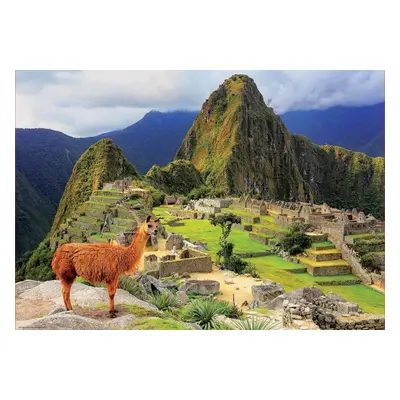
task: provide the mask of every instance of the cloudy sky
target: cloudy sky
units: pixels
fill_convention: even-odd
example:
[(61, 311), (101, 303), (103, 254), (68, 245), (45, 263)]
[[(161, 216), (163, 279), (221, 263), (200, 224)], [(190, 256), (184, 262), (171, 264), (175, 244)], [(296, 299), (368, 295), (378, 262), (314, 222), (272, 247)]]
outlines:
[(163, 111), (180, 109), (199, 110), (211, 92), (234, 73), (245, 73), (253, 78), (265, 100), (272, 99), (270, 104), (278, 114), (293, 110), (322, 109), (340, 105), (371, 105), (384, 100), (384, 71), (222, 71), (16, 71), (16, 117), (17, 127), (27, 128), (38, 127), (58, 130), (75, 137), (84, 137), (126, 127), (136, 122), (152, 109)]

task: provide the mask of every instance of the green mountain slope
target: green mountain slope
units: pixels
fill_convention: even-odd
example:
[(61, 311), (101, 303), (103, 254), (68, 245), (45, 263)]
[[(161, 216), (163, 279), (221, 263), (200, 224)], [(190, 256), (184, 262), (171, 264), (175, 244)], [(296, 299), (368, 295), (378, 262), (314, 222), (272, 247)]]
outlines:
[(24, 174), (16, 169), (16, 247), (15, 252), (17, 257), (37, 246), (41, 238), (45, 237), (50, 227), (49, 221), (43, 217), (43, 213), (49, 214), (53, 211), (54, 207), (50, 199), (33, 187)]
[(377, 217), (383, 218), (384, 174), (384, 159), (371, 157), (334, 146), (317, 146), (301, 135), (291, 135), (282, 121), (265, 103), (253, 80), (245, 75), (235, 75), (228, 79), (207, 99), (189, 131), (176, 155), (176, 159), (188, 159), (202, 173), (207, 185), (220, 188), (228, 193), (237, 195), (248, 192), (261, 194), (264, 198), (321, 202), (325, 201), (332, 206), (348, 208), (356, 207), (362, 209), (367, 213), (371, 212)]
[(122, 153), (121, 149), (114, 145), (112, 139), (101, 139), (82, 154), (74, 166), (71, 176), (68, 181), (58, 207), (58, 209), (52, 225), (51, 234), (55, 231), (63, 221), (67, 217), (81, 204), (89, 199), (90, 195), (95, 191), (102, 187), (103, 182), (111, 182), (126, 177), (139, 178), (139, 175), (134, 166), (128, 162)]
[(50, 237), (59, 227), (80, 205), (89, 200), (90, 196), (96, 191), (102, 187), (103, 183), (110, 182), (127, 177), (135, 179), (141, 179), (134, 166), (129, 163), (123, 155), (121, 149), (114, 145), (112, 139), (101, 139), (87, 150), (82, 155), (76, 163), (66, 186), (58, 208), (57, 213), (54, 219), (51, 231), (32, 253), (31, 255), (19, 263), (16, 277), (17, 281), (25, 279), (32, 279), (45, 280), (54, 278), (50, 264), (54, 252), (50, 249)]
[(193, 189), (200, 186), (203, 182), (200, 174), (189, 160), (176, 160), (161, 168), (157, 165), (155, 165), (150, 169), (146, 175), (146, 177), (149, 183), (156, 188), (168, 194), (181, 194), (186, 195)]

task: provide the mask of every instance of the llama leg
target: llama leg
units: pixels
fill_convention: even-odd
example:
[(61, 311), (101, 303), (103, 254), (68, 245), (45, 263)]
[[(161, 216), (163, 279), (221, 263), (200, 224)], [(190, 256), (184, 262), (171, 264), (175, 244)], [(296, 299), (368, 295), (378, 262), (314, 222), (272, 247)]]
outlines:
[(70, 299), (70, 294), (72, 283), (70, 283), (64, 280), (61, 280), (62, 290), (63, 297), (65, 306), (67, 310), (72, 310), (72, 307)]
[(114, 280), (114, 281), (107, 283), (107, 289), (109, 296), (110, 301), (110, 305), (109, 309), (110, 317), (112, 318), (116, 317), (116, 313), (119, 312), (115, 309), (114, 304), (114, 299), (117, 288), (118, 283), (118, 279)]

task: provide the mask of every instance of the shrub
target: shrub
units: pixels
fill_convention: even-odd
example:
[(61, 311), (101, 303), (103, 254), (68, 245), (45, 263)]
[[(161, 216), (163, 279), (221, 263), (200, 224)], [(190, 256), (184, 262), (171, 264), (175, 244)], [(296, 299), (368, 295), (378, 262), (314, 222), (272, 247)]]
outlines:
[(287, 232), (281, 241), (281, 244), (284, 250), (289, 252), (292, 256), (303, 252), (307, 248), (311, 247), (312, 242), (310, 237), (306, 235), (303, 224), (296, 222), (295, 221), (290, 228), (289, 232)]
[(197, 200), (204, 197), (208, 197), (210, 193), (211, 189), (208, 187), (204, 185), (202, 185), (197, 188), (195, 188), (188, 194), (187, 198), (190, 200)]
[(175, 295), (170, 292), (166, 290), (162, 292), (162, 293), (154, 295), (150, 295), (148, 299), (148, 302), (156, 306), (160, 311), (168, 310), (179, 307), (179, 300)]
[(363, 268), (364, 268), (370, 272), (374, 272), (378, 270), (379, 270), (379, 257), (374, 253), (367, 253), (361, 257), (361, 264)]
[(274, 330), (278, 329), (278, 325), (275, 321), (269, 320), (253, 317), (250, 318), (241, 320), (233, 321), (234, 329), (239, 330)]
[(249, 265), (249, 263), (236, 255), (232, 255), (227, 259), (225, 259), (224, 264), (225, 268), (239, 274), (247, 273), (245, 272)]
[(301, 253), (305, 250), (299, 245), (295, 245), (291, 247), (288, 251), (290, 255), (296, 255)]

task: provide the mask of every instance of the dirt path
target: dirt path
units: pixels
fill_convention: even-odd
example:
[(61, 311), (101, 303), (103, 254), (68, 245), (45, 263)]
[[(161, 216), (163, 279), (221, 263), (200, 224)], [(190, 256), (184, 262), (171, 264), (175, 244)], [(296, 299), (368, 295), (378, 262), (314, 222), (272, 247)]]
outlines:
[[(251, 277), (240, 275), (242, 276), (235, 276), (233, 279), (234, 284), (229, 284), (225, 283), (224, 274), (230, 271), (222, 270), (222, 271), (214, 267), (213, 272), (209, 273), (192, 273), (190, 279), (205, 280), (215, 280), (220, 282), (220, 289), (221, 295), (217, 296), (218, 299), (224, 300), (232, 302), (234, 294), (235, 302), (240, 308), (242, 306), (243, 302), (247, 301), (249, 305), (253, 297), (252, 295), (251, 288), (254, 285), (262, 283)], [(244, 310), (248, 309), (248, 307), (244, 306), (243, 309)]]

